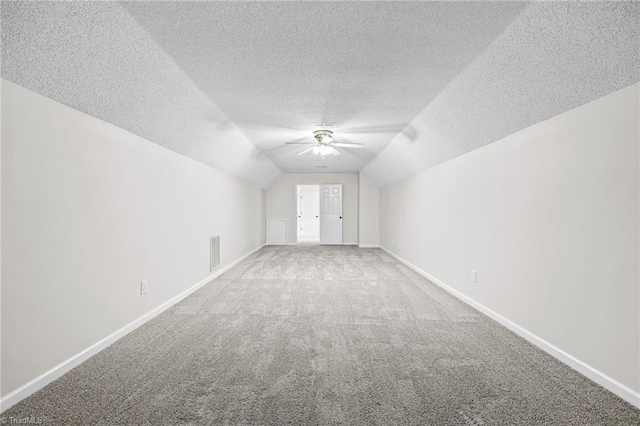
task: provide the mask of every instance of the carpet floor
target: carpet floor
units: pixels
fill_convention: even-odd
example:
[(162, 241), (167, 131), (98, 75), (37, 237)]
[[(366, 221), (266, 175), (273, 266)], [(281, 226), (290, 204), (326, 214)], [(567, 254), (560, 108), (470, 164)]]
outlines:
[(4, 413), (4, 418), (40, 417), (44, 424), (77, 425), (570, 425), (640, 425), (640, 411), (453, 297), (380, 250), (343, 246), (265, 247), (206, 286)]

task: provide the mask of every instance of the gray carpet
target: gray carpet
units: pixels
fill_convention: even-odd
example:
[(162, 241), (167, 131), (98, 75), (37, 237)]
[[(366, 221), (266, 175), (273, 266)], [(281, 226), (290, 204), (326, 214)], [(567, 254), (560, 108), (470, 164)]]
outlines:
[(266, 247), (200, 290), (3, 414), (7, 417), (41, 416), (45, 424), (84, 425), (455, 425), (531, 425), (535, 424), (616, 425), (640, 425), (640, 411), (562, 364), (509, 331), (460, 302), (376, 248), (312, 247)]

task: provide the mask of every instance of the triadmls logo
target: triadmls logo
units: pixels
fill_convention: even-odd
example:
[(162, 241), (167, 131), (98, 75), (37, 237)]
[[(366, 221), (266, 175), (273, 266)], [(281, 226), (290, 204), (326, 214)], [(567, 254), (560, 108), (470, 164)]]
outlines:
[(43, 424), (43, 418), (34, 416), (25, 416), (23, 417), (0, 417), (0, 424), (7, 425), (24, 425)]

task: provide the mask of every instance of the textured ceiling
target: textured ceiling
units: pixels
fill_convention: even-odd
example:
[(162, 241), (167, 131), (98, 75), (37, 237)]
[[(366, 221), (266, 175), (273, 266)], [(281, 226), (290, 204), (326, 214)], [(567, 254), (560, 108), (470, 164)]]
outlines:
[[(375, 2), (81, 2), (2, 2), (2, 77), (82, 111), (126, 129), (163, 146), (265, 188), (282, 171), (363, 171), (381, 186), (484, 145), (523, 128), (640, 80), (640, 3)], [(315, 122), (335, 122), (336, 140), (365, 143), (365, 150), (343, 150), (343, 155), (322, 160), (312, 155), (295, 156), (302, 146), (285, 146), (282, 142), (312, 135)]]
[[(322, 164), (330, 171), (356, 171), (361, 169), (404, 127), (422, 110), (453, 77), (460, 72), (500, 33), (525, 5), (521, 4), (475, 3), (358, 2), (160, 3), (135, 2), (126, 4), (127, 10), (207, 96), (216, 103), (256, 146), (284, 171), (306, 170)], [(308, 136), (312, 141), (313, 122), (335, 122), (336, 140), (362, 142), (365, 150), (341, 149), (343, 155), (322, 160), (311, 154), (296, 156), (304, 147), (285, 147), (282, 142)], [(385, 132), (346, 133), (362, 128), (391, 129)]]
[(529, 5), (494, 42), (462, 72), (453, 78), (449, 83), (410, 124), (411, 138), (401, 133), (362, 171), (378, 185), (382, 186), (475, 149), (558, 114), (640, 81), (640, 3), (594, 2), (577, 3), (567, 2), (542, 2)]
[(170, 149), (262, 187), (269, 185), (281, 172), (268, 158), (261, 154), (239, 129), (231, 123), (223, 111), (196, 86), (193, 82), (119, 4), (111, 2), (2, 2), (2, 77), (62, 103), (123, 128)]

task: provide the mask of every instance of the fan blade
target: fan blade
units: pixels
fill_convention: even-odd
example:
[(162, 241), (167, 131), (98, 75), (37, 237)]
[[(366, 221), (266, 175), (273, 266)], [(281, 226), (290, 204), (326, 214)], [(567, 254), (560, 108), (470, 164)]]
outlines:
[(298, 140), (283, 142), (286, 144), (314, 144), (318, 142), (313, 141), (305, 142), (301, 142), (310, 138), (308, 137), (302, 137), (304, 138), (296, 139)]
[(363, 133), (398, 133), (402, 131), (409, 123), (396, 123), (390, 124), (377, 125), (366, 127), (347, 127), (343, 129), (337, 130), (336, 129), (336, 133), (346, 133), (350, 134)]
[(308, 148), (298, 153), (297, 154), (297, 155), (301, 155), (306, 153), (312, 150), (313, 150), (314, 147), (309, 147), (311, 148)]
[(350, 148), (364, 148), (364, 145), (360, 143), (337, 142), (336, 143), (335, 141), (332, 145), (332, 146)]
[(340, 150), (339, 152), (336, 148), (332, 147), (329, 147), (331, 148), (331, 152), (330, 153), (335, 156), (341, 155)]

